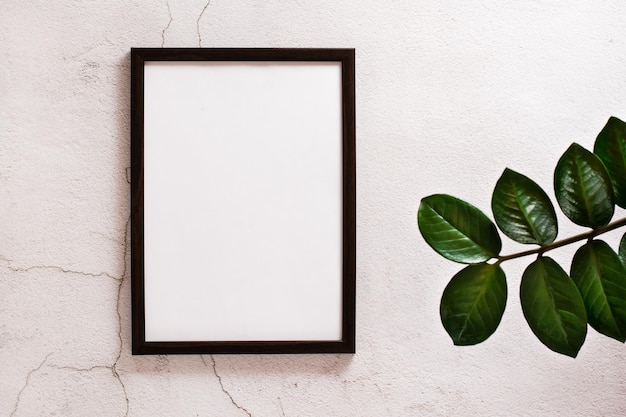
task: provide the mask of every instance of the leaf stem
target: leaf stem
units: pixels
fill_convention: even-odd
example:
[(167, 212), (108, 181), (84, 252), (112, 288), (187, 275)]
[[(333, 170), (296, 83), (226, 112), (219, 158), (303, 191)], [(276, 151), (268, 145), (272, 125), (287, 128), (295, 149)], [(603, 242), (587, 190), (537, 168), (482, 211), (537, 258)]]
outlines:
[(548, 251), (565, 246), (572, 243), (587, 239), (591, 239), (597, 236), (616, 229), (626, 225), (626, 218), (622, 218), (601, 228), (591, 230), (587, 232), (580, 234), (534, 249), (497, 257), (496, 265), (506, 261), (534, 254), (538, 254), (540, 255)]

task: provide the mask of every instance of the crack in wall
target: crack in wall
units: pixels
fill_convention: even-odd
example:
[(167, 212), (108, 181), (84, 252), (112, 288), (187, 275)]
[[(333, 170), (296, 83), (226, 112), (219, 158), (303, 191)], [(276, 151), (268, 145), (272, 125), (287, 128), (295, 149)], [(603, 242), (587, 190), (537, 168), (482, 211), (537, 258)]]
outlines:
[(4, 261), (8, 264), (7, 267), (10, 270), (14, 272), (29, 272), (33, 270), (41, 269), (54, 270), (64, 273), (68, 273), (80, 275), (90, 277), (107, 277), (118, 281), (121, 279), (105, 272), (96, 273), (73, 270), (62, 267), (54, 265), (37, 265), (26, 267), (17, 267), (12, 265), (15, 261), (2, 256), (0, 256), (0, 260)]
[(35, 368), (30, 371), (27, 375), (25, 383), (18, 393), (14, 407), (9, 417), (13, 417), (18, 410), (20, 405), (21, 399), (22, 394), (29, 385), (31, 378), (36, 372), (40, 371), (47, 361), (52, 354), (52, 352), (47, 354), (42, 362)]
[(123, 251), (123, 269), (121, 278), (119, 278), (116, 305), (116, 310), (118, 318), (118, 328), (119, 348), (117, 356), (111, 368), (113, 376), (119, 381), (125, 396), (126, 408), (125, 417), (127, 417), (129, 413), (129, 407), (130, 403), (126, 387), (120, 376), (117, 368), (122, 354), (123, 349), (122, 326), (122, 316), (120, 312), (121, 296), (122, 285), (124, 284), (128, 270), (127, 255), (129, 244), (129, 231), (131, 218), (129, 216), (126, 222), (125, 227)]
[(209, 355), (213, 366), (209, 366), (203, 356), (200, 356), (202, 361), (207, 368), (211, 368), (214, 374), (218, 380), (220, 387), (222, 391), (230, 400), (233, 405), (240, 410), (244, 412), (250, 417), (253, 415), (245, 408), (241, 406), (235, 401), (233, 397), (225, 388), (221, 377), (218, 373), (216, 367), (216, 363), (213, 355)]
[[(125, 172), (126, 170), (126, 180), (129, 185), (131, 182), (131, 167), (126, 167)], [(168, 28), (166, 26), (166, 28), (164, 31)], [(169, 4), (168, 7), (169, 9)], [(170, 22), (171, 24), (171, 19)], [(169, 23), (168, 26), (169, 28)], [(163, 43), (162, 46), (163, 48)], [(164, 43), (164, 40), (163, 41)]]
[(129, 413), (129, 407), (130, 403), (127, 391), (125, 385), (121, 379), (119, 374), (116, 368), (117, 364), (117, 361), (111, 368), (112, 373), (113, 375), (118, 381), (119, 382), (123, 392), (124, 393), (126, 410), (125, 411), (124, 417), (128, 417)]
[(165, 42), (165, 33), (169, 28), (173, 20), (173, 18), (171, 12), (169, 1), (165, 3), (166, 4), (168, 12), (169, 17), (169, 21), (167, 25), (162, 31), (161, 35), (162, 39), (162, 43), (161, 46), (163, 49)]
[(91, 367), (87, 368), (81, 368), (70, 366), (62, 366), (52, 364), (48, 365), (47, 366), (47, 367), (60, 370), (65, 370), (77, 372), (90, 372), (96, 370), (96, 369), (109, 370), (111, 369), (111, 366), (103, 365), (95, 365)]
[(199, 47), (202, 47), (202, 41), (200, 29), (200, 21), (211, 2), (211, 0), (209, 0), (205, 5), (200, 14), (198, 17), (196, 24), (197, 28), (198, 43)]

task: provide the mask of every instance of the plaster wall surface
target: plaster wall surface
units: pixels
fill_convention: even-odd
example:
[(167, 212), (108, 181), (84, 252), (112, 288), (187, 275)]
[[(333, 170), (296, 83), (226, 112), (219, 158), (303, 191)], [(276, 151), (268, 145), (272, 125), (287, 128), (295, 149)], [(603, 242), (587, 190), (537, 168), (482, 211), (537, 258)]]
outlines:
[[(530, 176), (552, 195), (552, 172), (561, 153), (574, 141), (588, 148), (610, 115), (626, 119), (626, 5), (618, 0), (576, 1), (345, 1), (105, 0), (3, 0), (0, 9), (0, 406), (0, 416), (190, 416), (621, 416), (626, 415), (625, 346), (591, 330), (577, 360), (558, 355), (541, 346), (523, 319), (516, 292), (526, 261), (512, 261), (504, 266), (509, 282), (509, 302), (499, 330), (483, 344), (474, 347), (454, 348), (438, 319), (439, 298), (448, 280), (461, 266), (442, 259), (422, 241), (415, 222), (420, 198), (435, 193), (448, 193), (469, 201), (487, 212), (494, 184), (506, 166)], [(357, 353), (353, 355), (130, 356), (129, 228), (129, 52), (131, 47), (356, 47), (358, 235)], [(560, 238), (580, 231), (560, 216)], [(553, 256), (567, 264), (573, 251), (564, 248)], [(505, 241), (504, 253), (520, 249)]]

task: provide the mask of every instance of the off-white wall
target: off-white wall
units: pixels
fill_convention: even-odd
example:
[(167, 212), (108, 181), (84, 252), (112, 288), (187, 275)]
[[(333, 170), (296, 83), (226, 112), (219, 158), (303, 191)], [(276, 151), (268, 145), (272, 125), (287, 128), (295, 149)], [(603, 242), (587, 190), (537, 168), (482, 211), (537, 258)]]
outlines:
[[(461, 267), (441, 258), (426, 246), (416, 229), (415, 214), (421, 197), (438, 192), (454, 194), (488, 211), (491, 189), (506, 165), (531, 177), (552, 194), (551, 174), (559, 156), (573, 140), (589, 148), (610, 114), (626, 119), (626, 6), (620, 1), (337, 1), (289, 1), (161, 0), (75, 0), (45, 1), (4, 0), (0, 9), (0, 416), (505, 416), (620, 416), (626, 414), (625, 346), (591, 331), (577, 360), (556, 355), (539, 344), (523, 320), (516, 291), (526, 260), (505, 263), (511, 297), (500, 328), (484, 345), (454, 348), (438, 320), (438, 301), (447, 281)], [(132, 357), (130, 353), (128, 242), (129, 187), (129, 51), (131, 47), (198, 46), (211, 47), (355, 47), (357, 60), (358, 279), (357, 350), (356, 355)], [(576, 231), (561, 218), (561, 237)], [(567, 262), (571, 250), (556, 254)], [(517, 250), (506, 241), (504, 252)]]

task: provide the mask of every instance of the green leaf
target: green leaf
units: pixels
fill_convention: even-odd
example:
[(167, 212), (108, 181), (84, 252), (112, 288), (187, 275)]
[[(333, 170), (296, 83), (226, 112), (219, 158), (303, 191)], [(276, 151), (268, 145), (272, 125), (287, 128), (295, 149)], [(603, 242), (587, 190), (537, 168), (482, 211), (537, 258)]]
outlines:
[(593, 228), (595, 229), (607, 225), (614, 213), (614, 195), (609, 175), (601, 160), (594, 154), (574, 142), (559, 160), (554, 175), (554, 185), (556, 197), (563, 212), (570, 220), (579, 225)]
[(584, 303), (579, 292), (573, 281), (555, 261), (547, 257), (539, 257), (536, 261), (529, 265), (523, 275), (520, 290), (521, 304), (525, 318), (533, 332), (544, 345), (556, 352), (575, 358), (585, 340), (587, 328), (587, 321)]
[(496, 184), (492, 197), (492, 209), (496, 223), (506, 236), (520, 243), (527, 243), (545, 245), (553, 242), (557, 235), (558, 228), (555, 210), (547, 194), (533, 181), (527, 177), (512, 170), (506, 168)]
[(604, 163), (610, 175), (615, 195), (616, 203), (621, 207), (626, 208), (626, 123), (616, 117), (611, 117), (597, 137), (594, 147), (594, 152)]
[(433, 249), (446, 258), (456, 262), (470, 264), (483, 262), (498, 255), (501, 249), (501, 241), (495, 226), (479, 209), (457, 198), (443, 194), (437, 194), (422, 199), (418, 212), (418, 224), (420, 232), (426, 241)]
[(590, 325), (599, 332), (607, 336), (623, 342), (626, 340), (626, 271), (618, 256), (608, 244), (599, 240), (592, 240), (580, 248), (576, 253), (573, 259), (571, 269), (571, 276), (583, 298)]
[(626, 267), (626, 234), (624, 234), (620, 242), (618, 255), (623, 265)]
[(441, 300), (440, 313), (443, 326), (452, 339), (455, 345), (473, 345), (484, 341), (495, 331), (501, 320), (505, 308), (507, 297), (507, 286), (504, 272), (499, 265), (491, 264), (468, 265), (455, 275), (445, 289)]

